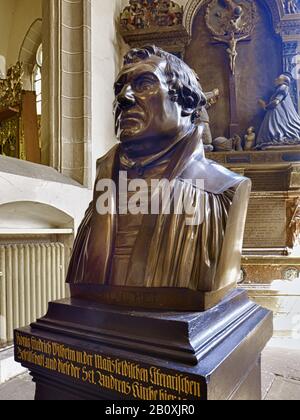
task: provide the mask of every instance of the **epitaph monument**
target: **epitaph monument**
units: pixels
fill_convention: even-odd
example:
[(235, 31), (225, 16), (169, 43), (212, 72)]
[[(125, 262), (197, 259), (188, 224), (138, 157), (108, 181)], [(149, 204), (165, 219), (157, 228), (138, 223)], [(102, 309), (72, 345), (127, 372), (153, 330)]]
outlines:
[[(243, 234), (251, 182), (204, 158), (202, 140), (203, 125), (198, 117), (207, 102), (194, 72), (178, 58), (158, 48), (150, 46), (130, 51), (125, 58), (125, 64), (115, 83), (115, 111), (116, 133), (120, 143), (98, 162), (94, 197), (78, 233), (67, 279), (71, 286), (72, 298), (50, 304), (48, 314), (31, 326), (14, 332), (16, 360), (29, 368), (37, 386), (36, 399), (60, 399), (208, 400), (225, 399), (261, 399), (260, 354), (272, 333), (272, 315), (249, 300), (246, 293), (235, 289), (239, 273)], [(161, 195), (159, 185), (165, 185)]]

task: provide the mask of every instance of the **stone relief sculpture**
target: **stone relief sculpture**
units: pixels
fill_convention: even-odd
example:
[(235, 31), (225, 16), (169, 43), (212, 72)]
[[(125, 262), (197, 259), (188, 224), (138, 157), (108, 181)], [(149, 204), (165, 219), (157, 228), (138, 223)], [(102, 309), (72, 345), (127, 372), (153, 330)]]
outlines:
[(238, 55), (237, 47), (239, 42), (249, 38), (254, 30), (255, 24), (256, 7), (254, 2), (251, 0), (240, 0), (239, 2), (231, 0), (226, 0), (220, 1), (216, 0), (212, 0), (207, 7), (205, 19), (206, 20), (206, 24), (214, 39), (215, 40), (224, 43), (228, 46), (227, 51), (229, 57), (229, 61), (232, 74), (235, 75), (236, 67), (236, 62)]
[(131, 31), (153, 27), (173, 26), (181, 24), (183, 19), (183, 8), (173, 1), (167, 0), (129, 0), (130, 5), (124, 9), (121, 15), (121, 27), (125, 30)]
[(288, 73), (282, 73), (275, 81), (276, 91), (267, 104), (264, 100), (260, 100), (259, 103), (266, 111), (266, 115), (257, 137), (257, 149), (265, 149), (283, 146), (300, 145), (300, 118), (295, 109), (290, 93), (290, 87), (293, 76)]
[(300, 244), (300, 198), (296, 198), (291, 204), (289, 210), (288, 208), (288, 212), (290, 216), (290, 222), (288, 231), (288, 235), (291, 248), (295, 246), (299, 246)]
[(253, 127), (249, 127), (245, 136), (245, 140), (244, 149), (245, 151), (249, 151), (254, 149), (256, 144), (256, 137), (255, 128)]
[(240, 136), (238, 135), (234, 135), (233, 137), (229, 139), (225, 137), (219, 137), (213, 140), (213, 144), (215, 152), (226, 152), (239, 151), (243, 151), (242, 144), (242, 140)]
[[(110, 298), (115, 290), (130, 288), (157, 290), (155, 304), (163, 297), (169, 301), (177, 290), (188, 290), (202, 295), (202, 303), (206, 294), (215, 302), (235, 285), (240, 273), (240, 263), (243, 233), (251, 184), (249, 180), (231, 172), (211, 161), (205, 159), (202, 141), (204, 126), (197, 121), (197, 117), (207, 102), (195, 73), (180, 59), (158, 48), (150, 46), (130, 51), (125, 57), (125, 65), (115, 82), (115, 115), (116, 133), (120, 143), (98, 161), (97, 176), (93, 200), (78, 233), (68, 275), (73, 295), (83, 297), (99, 292), (99, 300), (103, 299), (103, 287), (109, 288)], [(171, 213), (162, 211), (164, 203), (160, 204), (159, 214), (144, 209), (134, 215), (117, 207), (122, 197), (117, 200), (114, 194), (108, 194), (107, 198), (109, 211), (102, 212), (98, 202), (102, 200), (101, 183), (107, 179), (113, 181), (119, 194), (120, 185), (137, 179), (143, 183), (141, 194), (148, 196), (146, 191), (152, 180), (170, 180), (171, 184)], [(175, 196), (184, 198), (194, 205), (194, 223), (187, 223), (187, 210), (177, 212), (179, 203), (175, 202)], [(150, 193), (151, 200), (159, 194), (159, 188)], [(120, 179), (120, 172), (126, 175), (126, 179)], [(175, 304), (165, 302), (164, 306), (169, 307)], [(129, 192), (128, 201), (134, 199)]]

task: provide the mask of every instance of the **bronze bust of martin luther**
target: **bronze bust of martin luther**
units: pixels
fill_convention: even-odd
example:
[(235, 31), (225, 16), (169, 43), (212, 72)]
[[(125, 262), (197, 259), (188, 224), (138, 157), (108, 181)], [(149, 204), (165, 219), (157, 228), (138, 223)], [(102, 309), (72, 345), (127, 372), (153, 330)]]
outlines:
[[(124, 66), (115, 83), (115, 117), (116, 133), (119, 143), (105, 156), (98, 160), (96, 181), (93, 200), (79, 229), (75, 244), (67, 278), (73, 296), (107, 303), (154, 309), (185, 310), (205, 310), (217, 304), (230, 291), (235, 287), (240, 273), (240, 263), (244, 228), (251, 186), (250, 180), (233, 173), (205, 158), (202, 141), (203, 124), (198, 120), (206, 100), (196, 75), (182, 60), (156, 47), (149, 46), (131, 51), (125, 56)], [(118, 210), (118, 200), (113, 193), (109, 197), (111, 211), (105, 214), (98, 211), (97, 202), (102, 192), (98, 189), (99, 181), (106, 179), (113, 180), (118, 191), (120, 171), (128, 177), (128, 181), (135, 179), (145, 180), (148, 186), (155, 179), (172, 181), (172, 212), (129, 214)], [(174, 190), (179, 197), (183, 195), (193, 203), (201, 223), (186, 224), (186, 214), (175, 212)]]

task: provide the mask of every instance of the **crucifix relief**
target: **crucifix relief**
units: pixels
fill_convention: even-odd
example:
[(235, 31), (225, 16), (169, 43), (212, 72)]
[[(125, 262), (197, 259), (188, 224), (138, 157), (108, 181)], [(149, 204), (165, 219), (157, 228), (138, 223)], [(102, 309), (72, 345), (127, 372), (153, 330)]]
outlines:
[(255, 26), (256, 6), (253, 0), (211, 0), (207, 8), (205, 19), (208, 28), (213, 37), (215, 43), (221, 43), (226, 45), (229, 60), (230, 72), (229, 82), (230, 92), (230, 109), (231, 113), (230, 124), (230, 136), (237, 134), (239, 126), (238, 122), (237, 103), (237, 86), (236, 73), (238, 62), (238, 44), (243, 41), (251, 41), (251, 35)]

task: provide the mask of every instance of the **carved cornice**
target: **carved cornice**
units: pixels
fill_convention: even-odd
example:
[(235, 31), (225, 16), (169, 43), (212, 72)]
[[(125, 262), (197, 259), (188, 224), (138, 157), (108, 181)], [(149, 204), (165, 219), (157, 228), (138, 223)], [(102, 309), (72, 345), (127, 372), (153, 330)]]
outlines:
[(182, 54), (184, 50), (190, 39), (186, 30), (181, 24), (177, 26), (162, 28), (158, 31), (148, 30), (137, 30), (130, 32), (126, 31), (121, 33), (124, 40), (131, 48), (136, 48), (144, 46), (146, 44), (153, 44), (164, 49), (169, 52)]

